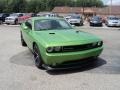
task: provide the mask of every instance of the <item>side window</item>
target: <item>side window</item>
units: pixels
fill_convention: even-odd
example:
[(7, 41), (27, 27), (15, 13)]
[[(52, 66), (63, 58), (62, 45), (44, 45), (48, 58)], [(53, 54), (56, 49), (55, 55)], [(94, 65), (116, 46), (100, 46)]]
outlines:
[(32, 30), (32, 23), (31, 19), (30, 19), (26, 21), (25, 24), (28, 28)]
[(23, 16), (23, 14), (19, 14), (19, 17)]

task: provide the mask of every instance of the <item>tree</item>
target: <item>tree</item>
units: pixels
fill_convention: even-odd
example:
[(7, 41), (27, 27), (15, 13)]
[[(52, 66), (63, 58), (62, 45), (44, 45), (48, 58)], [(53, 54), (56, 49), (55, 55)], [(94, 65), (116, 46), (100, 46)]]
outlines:
[(4, 12), (5, 4), (6, 2), (4, 0), (0, 0), (0, 13)]
[(80, 7), (100, 7), (104, 6), (102, 1), (100, 0), (0, 0), (0, 12), (11, 12), (9, 13), (14, 12), (34, 12), (36, 13), (42, 11), (49, 11), (53, 9), (54, 7), (59, 6), (66, 6), (77, 7), (75, 6)]
[(77, 6), (82, 7), (92, 7), (94, 6), (99, 7), (103, 7), (104, 5), (102, 1), (100, 0), (78, 0), (76, 1), (77, 5)]

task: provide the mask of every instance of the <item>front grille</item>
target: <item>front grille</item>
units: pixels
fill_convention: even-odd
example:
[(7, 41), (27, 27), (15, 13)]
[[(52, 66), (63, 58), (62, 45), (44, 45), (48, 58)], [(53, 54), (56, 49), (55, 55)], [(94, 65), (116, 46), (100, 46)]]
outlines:
[(100, 42), (96, 42), (87, 44), (77, 45), (63, 46), (58, 46), (58, 48), (56, 47), (52, 47), (54, 48), (50, 47), (50, 49), (53, 49), (51, 50), (53, 51), (49, 52), (48, 51), (46, 48), (47, 52), (50, 53), (54, 53), (67, 52), (72, 52), (83, 51), (92, 49), (102, 47), (103, 43), (101, 40)]
[(68, 52), (81, 51), (92, 49), (97, 48), (102, 46), (102, 41), (100, 45), (96, 44), (98, 43), (95, 44), (93, 43), (81, 45), (67, 46), (63, 46), (62, 51), (63, 52)]

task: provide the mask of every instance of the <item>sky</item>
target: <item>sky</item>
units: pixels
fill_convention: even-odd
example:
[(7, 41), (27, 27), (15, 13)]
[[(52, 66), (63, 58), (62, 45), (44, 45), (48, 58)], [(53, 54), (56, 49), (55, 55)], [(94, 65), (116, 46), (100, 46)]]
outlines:
[[(115, 5), (120, 5), (120, 0), (112, 0), (112, 4)], [(111, 4), (111, 0), (101, 0), (103, 1), (105, 5), (110, 5)]]

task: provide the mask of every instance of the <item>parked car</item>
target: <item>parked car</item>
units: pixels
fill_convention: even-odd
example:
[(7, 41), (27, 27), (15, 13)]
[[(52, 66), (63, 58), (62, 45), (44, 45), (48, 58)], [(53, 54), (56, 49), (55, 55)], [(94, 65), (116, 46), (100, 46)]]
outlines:
[(9, 14), (7, 13), (1, 13), (0, 16), (0, 23), (1, 25), (4, 21), (5, 23), (5, 18), (9, 16)]
[[(38, 68), (43, 68), (43, 67), (49, 70), (54, 69), (61, 69), (61, 64), (62, 65), (70, 65), (70, 66), (64, 67), (66, 68), (70, 68), (70, 67), (74, 62), (74, 65), (84, 60), (81, 59), (89, 58), (97, 58), (101, 53), (103, 49), (103, 41), (99, 38), (89, 33), (84, 32), (75, 30), (67, 21), (62, 18), (44, 17), (35, 17), (28, 19), (26, 22), (21, 24), (21, 40), (22, 46), (28, 46), (33, 53), (35, 64)], [(72, 66), (72, 68), (74, 67), (76, 66)], [(64, 69), (63, 66), (62, 69)], [(94, 59), (90, 59), (92, 60)], [(59, 66), (60, 68), (58, 68)]]
[(68, 21), (71, 17), (71, 15), (68, 15), (63, 18), (66, 19)]
[(55, 13), (38, 13), (37, 16), (41, 16), (44, 17), (42, 16), (47, 17), (59, 17), (59, 15)]
[(83, 19), (81, 15), (74, 14), (69, 16), (71, 17), (68, 19), (68, 22), (73, 25), (82, 26), (83, 24)]
[(106, 24), (108, 27), (113, 26), (115, 26), (120, 27), (120, 18), (115, 16), (109, 16), (108, 18), (107, 16)]
[(12, 13), (14, 14), (10, 14), (10, 16), (5, 18), (5, 23), (8, 24), (18, 24), (18, 17), (20, 17), (24, 15), (24, 13)]
[(20, 24), (24, 22), (28, 19), (37, 15), (34, 13), (26, 13), (24, 16), (18, 17), (18, 24)]
[(90, 20), (90, 26), (102, 26), (103, 24), (102, 25), (103, 21), (102, 23), (102, 18), (98, 16), (93, 16)]

